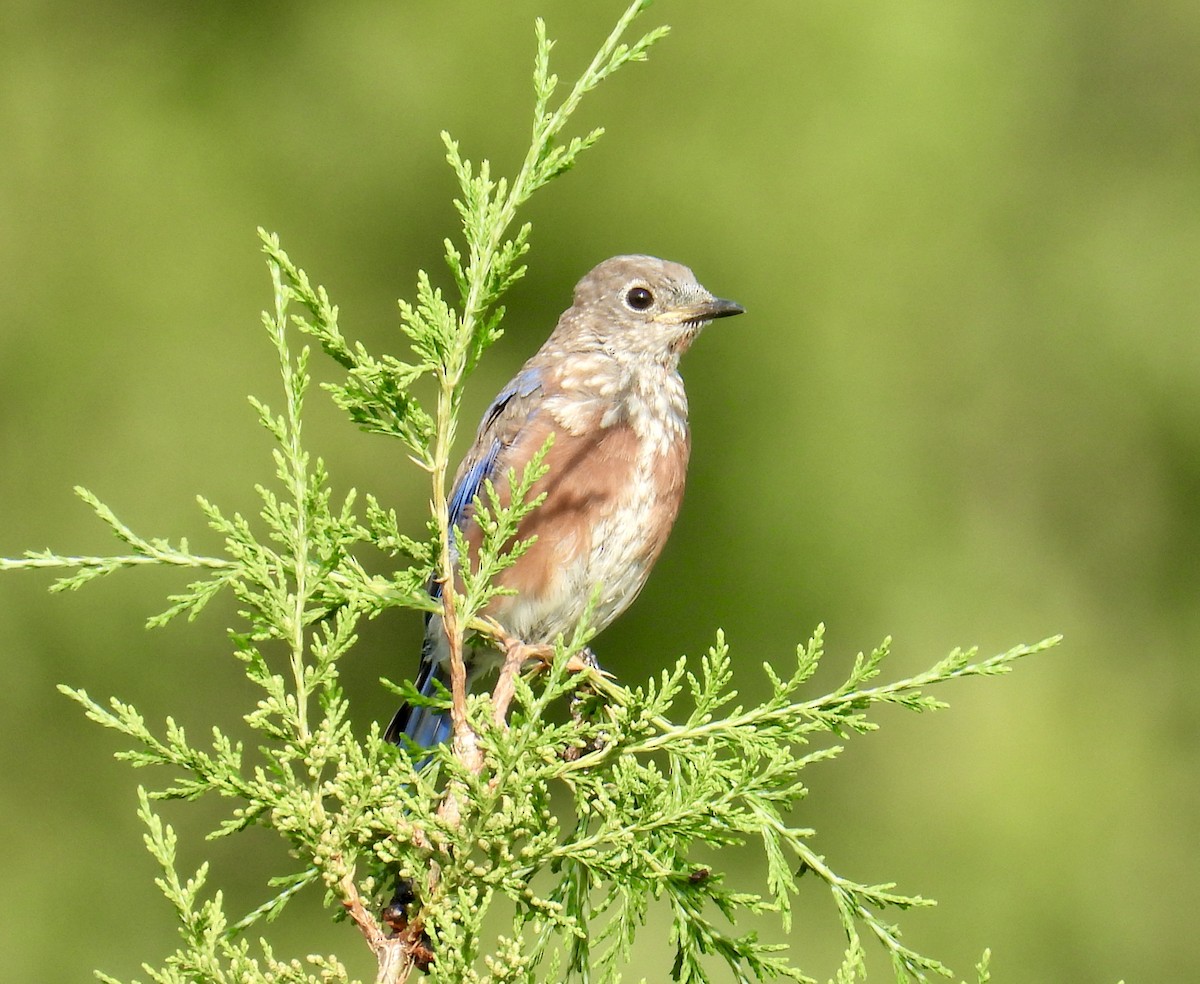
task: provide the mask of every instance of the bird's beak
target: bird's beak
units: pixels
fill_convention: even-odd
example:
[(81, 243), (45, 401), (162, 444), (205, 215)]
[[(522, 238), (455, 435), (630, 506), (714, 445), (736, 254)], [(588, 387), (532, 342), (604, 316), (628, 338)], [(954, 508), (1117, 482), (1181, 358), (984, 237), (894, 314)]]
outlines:
[(710, 319), (714, 319), (738, 315), (744, 313), (744, 308), (739, 304), (731, 300), (718, 298), (714, 298), (707, 303), (707, 312), (706, 317)]
[(697, 324), (744, 313), (744, 308), (739, 304), (730, 300), (713, 297), (708, 297), (680, 311), (682, 323)]

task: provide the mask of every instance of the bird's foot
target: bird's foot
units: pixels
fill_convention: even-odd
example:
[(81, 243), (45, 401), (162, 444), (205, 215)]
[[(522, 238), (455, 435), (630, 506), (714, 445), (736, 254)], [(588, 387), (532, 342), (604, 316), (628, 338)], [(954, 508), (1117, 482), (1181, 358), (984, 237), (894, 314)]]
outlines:
[(508, 636), (504, 641), (505, 659), (506, 664), (512, 664), (519, 670), (523, 668), (530, 663), (536, 663), (538, 669), (548, 668), (552, 663), (554, 656), (554, 647), (542, 644), (530, 644)]
[[(548, 670), (553, 666), (556, 655), (555, 647), (544, 645), (529, 645), (518, 643), (524, 666), (534, 661), (536, 665), (531, 668), (538, 672)], [(567, 658), (565, 668), (570, 673), (595, 672), (610, 677), (601, 667), (595, 655), (589, 648), (585, 647)]]

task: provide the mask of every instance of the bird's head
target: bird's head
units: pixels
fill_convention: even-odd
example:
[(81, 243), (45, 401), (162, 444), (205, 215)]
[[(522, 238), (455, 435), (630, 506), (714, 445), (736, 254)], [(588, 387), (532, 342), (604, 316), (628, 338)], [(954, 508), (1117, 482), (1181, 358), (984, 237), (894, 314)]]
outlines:
[(735, 302), (716, 297), (699, 283), (690, 269), (680, 264), (645, 255), (623, 255), (604, 260), (580, 280), (575, 289), (573, 306), (564, 315), (558, 331), (581, 332), (616, 354), (641, 356), (673, 364), (691, 344), (701, 329), (713, 320), (743, 313), (743, 308)]

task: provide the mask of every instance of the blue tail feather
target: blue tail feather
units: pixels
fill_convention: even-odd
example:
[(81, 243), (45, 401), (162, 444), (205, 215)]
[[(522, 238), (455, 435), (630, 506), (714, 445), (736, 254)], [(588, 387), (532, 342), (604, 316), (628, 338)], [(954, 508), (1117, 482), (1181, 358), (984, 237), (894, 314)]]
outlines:
[[(384, 740), (401, 745), (401, 735), (405, 735), (419, 746), (429, 748), (446, 740), (451, 733), (451, 721), (448, 712), (428, 707), (405, 704), (396, 713), (384, 733)], [(423, 696), (431, 697), (437, 694), (437, 683), (449, 690), (450, 684), (448, 670), (440, 663), (424, 657), (415, 683), (418, 690)]]

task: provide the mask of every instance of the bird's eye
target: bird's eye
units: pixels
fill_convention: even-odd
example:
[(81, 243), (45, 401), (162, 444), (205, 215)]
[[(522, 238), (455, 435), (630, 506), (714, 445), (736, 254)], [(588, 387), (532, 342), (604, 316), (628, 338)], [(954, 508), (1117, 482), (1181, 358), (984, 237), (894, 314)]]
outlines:
[(633, 287), (626, 294), (626, 303), (632, 308), (639, 311), (645, 311), (653, 304), (654, 300), (652, 293), (647, 289), (643, 287)]

